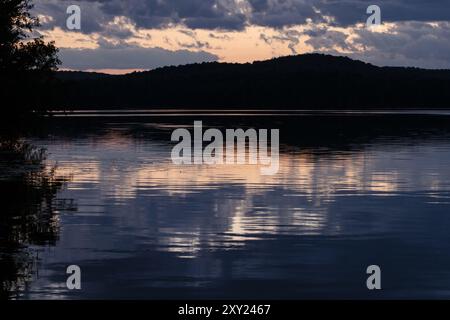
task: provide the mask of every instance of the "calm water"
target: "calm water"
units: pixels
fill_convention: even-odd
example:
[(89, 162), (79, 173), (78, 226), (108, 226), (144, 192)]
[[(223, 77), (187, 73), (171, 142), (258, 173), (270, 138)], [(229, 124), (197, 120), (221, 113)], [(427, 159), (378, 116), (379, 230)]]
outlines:
[[(227, 119), (211, 117), (150, 117), (58, 118), (50, 121), (45, 131), (27, 135), (25, 140), (48, 151), (45, 170), (53, 169), (54, 179), (64, 183), (51, 199), (52, 206), (45, 207), (51, 232), (45, 229), (42, 241), (21, 241), (21, 246), (12, 250), (3, 249), (3, 257), (17, 257), (25, 251), (30, 262), (28, 267), (16, 273), (27, 273), (27, 279), (19, 283), (12, 297), (25, 299), (86, 298), (254, 298), (450, 298), (450, 116), (446, 115), (303, 115), (276, 117), (241, 116)], [(280, 171), (276, 176), (261, 176), (258, 165), (176, 166), (170, 162), (170, 134), (175, 127), (192, 126), (194, 120), (203, 120), (204, 125), (222, 128), (251, 127), (280, 129), (281, 139)], [(366, 289), (366, 267), (374, 263), (382, 268), (382, 291), (370, 292)], [(65, 286), (67, 265), (79, 265), (82, 270), (82, 291), (68, 291)]]

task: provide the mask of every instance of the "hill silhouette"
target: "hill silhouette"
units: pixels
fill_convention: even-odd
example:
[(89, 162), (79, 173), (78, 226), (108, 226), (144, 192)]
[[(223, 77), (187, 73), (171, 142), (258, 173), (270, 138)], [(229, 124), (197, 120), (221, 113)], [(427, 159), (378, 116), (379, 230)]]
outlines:
[(305, 54), (243, 64), (215, 62), (158, 68), (151, 71), (133, 73), (125, 75), (107, 75), (95, 73), (75, 72), (58, 72), (57, 76), (59, 80), (54, 106), (58, 108), (74, 109), (81, 108), (226, 108), (317, 109), (422, 108), (450, 108), (450, 70), (430, 70), (415, 68), (391, 67), (379, 67), (345, 57), (317, 54)]

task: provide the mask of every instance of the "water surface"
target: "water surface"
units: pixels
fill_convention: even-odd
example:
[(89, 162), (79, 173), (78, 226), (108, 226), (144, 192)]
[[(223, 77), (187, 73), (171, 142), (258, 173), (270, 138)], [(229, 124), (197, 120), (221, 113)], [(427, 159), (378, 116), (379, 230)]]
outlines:
[[(128, 299), (259, 298), (283, 299), (330, 298), (450, 298), (450, 117), (445, 114), (415, 114), (338, 114), (271, 116), (205, 117), (200, 114), (171, 117), (129, 115), (121, 117), (66, 117), (49, 120), (46, 130), (26, 136), (27, 141), (48, 151), (45, 168), (64, 181), (64, 185), (51, 200), (66, 205), (51, 207), (53, 240), (29, 242), (11, 253), (17, 255), (25, 249), (33, 258), (29, 277), (11, 296), (26, 299), (84, 298), (89, 299), (122, 298)], [(203, 120), (204, 126), (224, 128), (248, 127), (281, 129), (280, 171), (276, 176), (261, 176), (258, 165), (178, 166), (172, 164), (170, 134), (174, 128), (192, 126), (194, 120)], [(70, 291), (65, 287), (67, 265), (79, 265), (82, 270), (82, 291)], [(366, 289), (366, 267), (375, 264), (382, 268), (382, 290), (374, 292)]]

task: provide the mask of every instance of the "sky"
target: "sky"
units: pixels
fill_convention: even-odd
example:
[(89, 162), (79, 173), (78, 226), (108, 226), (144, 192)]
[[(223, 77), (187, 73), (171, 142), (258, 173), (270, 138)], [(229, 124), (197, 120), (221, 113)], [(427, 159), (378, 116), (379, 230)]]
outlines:
[[(437, 69), (450, 69), (450, 1), (445, 0), (131, 0), (34, 0), (33, 14), (39, 17), (42, 25), (37, 31), (49, 41), (53, 40), (60, 49), (61, 68), (72, 70), (86, 70), (118, 74), (172, 65), (213, 61), (242, 63), (288, 55), (316, 52), (345, 56), (382, 66), (410, 66)], [(81, 26), (80, 30), (68, 30), (66, 22), (70, 15), (66, 9), (72, 5), (79, 5)], [(366, 9), (371, 5), (377, 5), (381, 10), (381, 25), (367, 28), (366, 22), (369, 16)]]

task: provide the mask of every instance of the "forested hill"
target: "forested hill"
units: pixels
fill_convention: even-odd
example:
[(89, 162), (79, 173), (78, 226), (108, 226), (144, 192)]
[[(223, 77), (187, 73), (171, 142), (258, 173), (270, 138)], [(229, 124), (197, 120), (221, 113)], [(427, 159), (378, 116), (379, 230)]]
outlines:
[(244, 64), (216, 63), (205, 63), (161, 68), (150, 71), (117, 76), (112, 76), (95, 73), (73, 72), (58, 72), (58, 84), (54, 91), (56, 95), (53, 105), (58, 108), (76, 109), (85, 108), (263, 108), (326, 109), (403, 108), (450, 108), (450, 70), (429, 70), (414, 68), (388, 67), (379, 67), (344, 57), (316, 54), (306, 54), (278, 58), (270, 60)]

